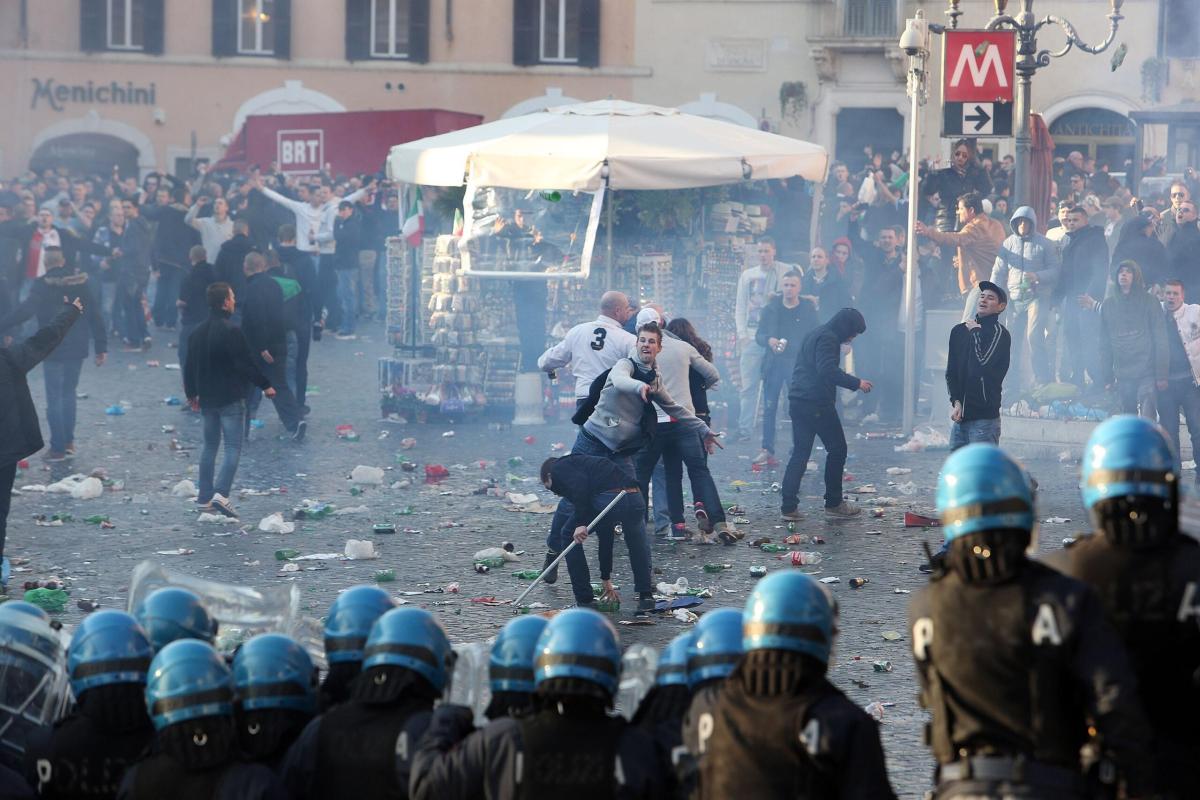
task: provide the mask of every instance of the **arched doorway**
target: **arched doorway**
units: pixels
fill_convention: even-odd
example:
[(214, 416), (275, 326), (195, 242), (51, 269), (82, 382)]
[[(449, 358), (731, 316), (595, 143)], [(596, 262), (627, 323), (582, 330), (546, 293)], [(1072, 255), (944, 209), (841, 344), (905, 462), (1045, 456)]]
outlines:
[(71, 174), (93, 174), (107, 176), (112, 173), (114, 165), (119, 169), (121, 175), (139, 175), (139, 149), (132, 144), (115, 136), (99, 133), (71, 133), (48, 139), (39, 145), (30, 159), (30, 169), (39, 172), (47, 168), (54, 169), (64, 168)]
[(1107, 162), (1112, 172), (1124, 171), (1125, 160), (1133, 158), (1135, 133), (1133, 124), (1125, 115), (1103, 108), (1087, 107), (1069, 111), (1056, 118), (1050, 125), (1049, 129), (1055, 145), (1055, 156), (1066, 157), (1071, 151), (1077, 151), (1096, 160), (1098, 166)]

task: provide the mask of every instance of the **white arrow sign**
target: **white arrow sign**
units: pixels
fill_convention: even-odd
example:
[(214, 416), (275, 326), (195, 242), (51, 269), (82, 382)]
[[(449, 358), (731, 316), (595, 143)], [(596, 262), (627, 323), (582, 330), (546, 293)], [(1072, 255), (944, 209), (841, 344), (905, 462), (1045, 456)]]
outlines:
[(962, 130), (963, 134), (968, 136), (989, 134), (993, 133), (994, 103), (964, 103), (962, 111), (963, 117), (963, 123)]

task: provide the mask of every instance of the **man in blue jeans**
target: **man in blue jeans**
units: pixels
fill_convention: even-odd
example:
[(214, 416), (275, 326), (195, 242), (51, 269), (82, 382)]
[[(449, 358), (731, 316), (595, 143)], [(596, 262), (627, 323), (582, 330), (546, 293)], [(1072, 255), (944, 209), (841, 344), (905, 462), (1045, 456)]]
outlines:
[[(238, 465), (246, 417), (246, 399), (250, 383), (256, 386), (268, 397), (274, 397), (275, 389), (254, 363), (249, 346), (241, 330), (229, 321), (237, 306), (234, 292), (228, 283), (220, 282), (208, 286), (206, 297), (211, 316), (193, 332), (189, 340), (187, 360), (183, 367), (185, 393), (192, 408), (203, 413), (204, 442), (200, 457), (198, 502), (203, 511), (222, 514), (236, 519), (237, 515), (229, 501), (232, 484)], [(217, 450), (223, 437), (225, 441), (224, 457), (215, 481), (214, 472)]]
[(981, 281), (979, 285), (979, 298), (974, 318), (954, 326), (950, 334), (946, 378), (951, 406), (951, 427), (950, 445), (952, 450), (977, 442), (999, 445), (1001, 390), (1010, 362), (1011, 336), (998, 319), (1008, 303), (1004, 289), (989, 281)]
[(334, 230), (336, 245), (334, 268), (336, 273), (336, 294), (340, 317), (340, 324), (337, 334), (337, 339), (350, 340), (355, 338), (359, 273), (358, 255), (364, 243), (362, 215), (356, 211), (353, 202), (342, 201), (338, 207)]

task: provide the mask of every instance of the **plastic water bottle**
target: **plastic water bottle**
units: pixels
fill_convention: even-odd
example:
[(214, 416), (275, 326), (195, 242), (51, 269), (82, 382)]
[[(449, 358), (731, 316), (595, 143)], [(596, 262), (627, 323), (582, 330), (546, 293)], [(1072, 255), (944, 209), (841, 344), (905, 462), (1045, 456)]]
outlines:
[(823, 559), (821, 553), (810, 551), (795, 551), (790, 553), (790, 561), (792, 566), (806, 566), (819, 564)]

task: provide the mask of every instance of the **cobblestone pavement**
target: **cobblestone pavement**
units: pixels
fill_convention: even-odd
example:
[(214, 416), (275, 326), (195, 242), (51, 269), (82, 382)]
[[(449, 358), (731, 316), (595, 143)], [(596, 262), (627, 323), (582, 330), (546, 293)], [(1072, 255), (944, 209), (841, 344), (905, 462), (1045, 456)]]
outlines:
[[(506, 511), (504, 498), (472, 494), (486, 479), (551, 500), (536, 481), (537, 466), (555, 442), (571, 443), (575, 432), (568, 423), (494, 431), (479, 423), (463, 423), (452, 430), (440, 425), (396, 425), (379, 422), (375, 359), (388, 353), (381, 334), (351, 342), (326, 339), (312, 348), (309, 434), (303, 445), (279, 440), (282, 429), (268, 401), (259, 412), (266, 423), (244, 450), (234, 492), (244, 529), (198, 522), (191, 502), (171, 496), (169, 488), (185, 476), (194, 480), (201, 435), (198, 417), (162, 401), (181, 392), (180, 372), (146, 364), (152, 358), (167, 364), (176, 360), (162, 333), (150, 353), (113, 353), (105, 368), (86, 365), (81, 383), (75, 462), (47, 466), (35, 455), (16, 485), (45, 484), (69, 474), (102, 468), (125, 487), (88, 502), (28, 491), (13, 499), (8, 554), (29, 559), (27, 570), (14, 573), (12, 593), (18, 595), (22, 581), (55, 574), (66, 579), (73, 599), (62, 621), (75, 624), (82, 616), (73, 601), (88, 597), (110, 607), (124, 607), (132, 567), (146, 558), (203, 577), (261, 587), (292, 581), (300, 584), (305, 612), (319, 619), (340, 588), (372, 580), (379, 569), (395, 569), (397, 591), (460, 583), (460, 592), (407, 598), (430, 603), (455, 641), (486, 639), (513, 615), (510, 608), (472, 604), (473, 596), (515, 597), (527, 584), (510, 573), (540, 567), (548, 515)], [(813, 575), (842, 579), (832, 587), (842, 613), (831, 677), (856, 703), (887, 702), (882, 728), (893, 785), (904, 797), (918, 797), (927, 788), (932, 765), (920, 738), (925, 716), (918, 706), (905, 615), (909, 592), (923, 584), (921, 541), (937, 542), (937, 532), (902, 526), (903, 509), (931, 510), (937, 470), (946, 453), (895, 454), (892, 440), (859, 440), (851, 427), (848, 489), (874, 483), (880, 496), (896, 497), (902, 504), (846, 522), (827, 523), (820, 510), (819, 474), (806, 476), (802, 506), (808, 517), (796, 531), (824, 536), (825, 544), (802, 547), (824, 555)], [(752, 584), (748, 567), (791, 568), (746, 544), (762, 535), (780, 541), (788, 532), (778, 520), (778, 499), (769, 484), (782, 479), (782, 469), (757, 475), (749, 468), (755, 443), (732, 444), (710, 460), (724, 502), (745, 506), (747, 540), (734, 548), (655, 543), (652, 554), (659, 581), (686, 577), (692, 586), (712, 587), (713, 595), (700, 610), (741, 605)], [(1069, 517), (1074, 523), (1043, 525), (1042, 547), (1053, 547), (1081, 521), (1076, 465), (1044, 461), (1028, 463), (1040, 482), (1039, 517)], [(381, 557), (372, 561), (327, 561), (325, 570), (281, 573), (273, 552), (285, 546), (306, 553), (341, 551), (347, 538), (373, 539)], [(289, 512), (303, 497), (330, 501), (341, 507), (366, 505), (369, 513), (298, 522), (292, 535), (260, 533), (255, 524), (271, 512)], [(474, 551), (509, 539), (528, 553), (519, 564), (480, 576), (471, 569)], [(408, 477), (416, 479), (409, 488), (371, 488), (353, 497), (347, 475), (358, 464), (384, 467), (387, 484)], [(620, 627), (622, 641), (663, 645), (685, 625), (667, 617), (652, 627)], [(536, 588), (529, 599), (559, 609), (572, 601), (565, 571), (558, 585)], [(448, 466), (451, 477), (435, 485), (424, 484), (421, 466), (434, 463)], [(75, 519), (61, 527), (35, 527), (32, 516), (64, 511)], [(421, 532), (373, 537), (371, 524), (384, 521)], [(615, 578), (632, 595), (627, 561), (618, 545)], [(285, 487), (286, 494), (237, 498), (237, 490)], [(109, 515), (116, 527), (108, 531), (81, 520), (92, 514)], [(353, 424), (362, 441), (337, 440), (334, 427)], [(704, 563), (730, 563), (733, 569), (712, 576), (703, 571)], [(123, 416), (106, 416), (105, 408), (124, 400), (131, 404)], [(42, 407), (40, 369), (30, 376), (40, 414)], [(398, 468), (400, 454), (420, 465), (413, 474)], [(888, 482), (917, 484), (909, 497)], [(888, 476), (892, 465), (912, 469), (911, 475)], [(872, 663), (889, 660), (892, 672), (876, 672)], [(870, 579), (860, 590), (848, 585), (856, 575)], [(406, 436), (418, 440), (412, 450), (399, 449)], [(156, 555), (181, 548), (194, 554)], [(513, 455), (525, 459), (520, 466), (508, 466)], [(628, 601), (619, 619), (631, 619)], [(587, 546), (594, 569), (594, 543)]]

